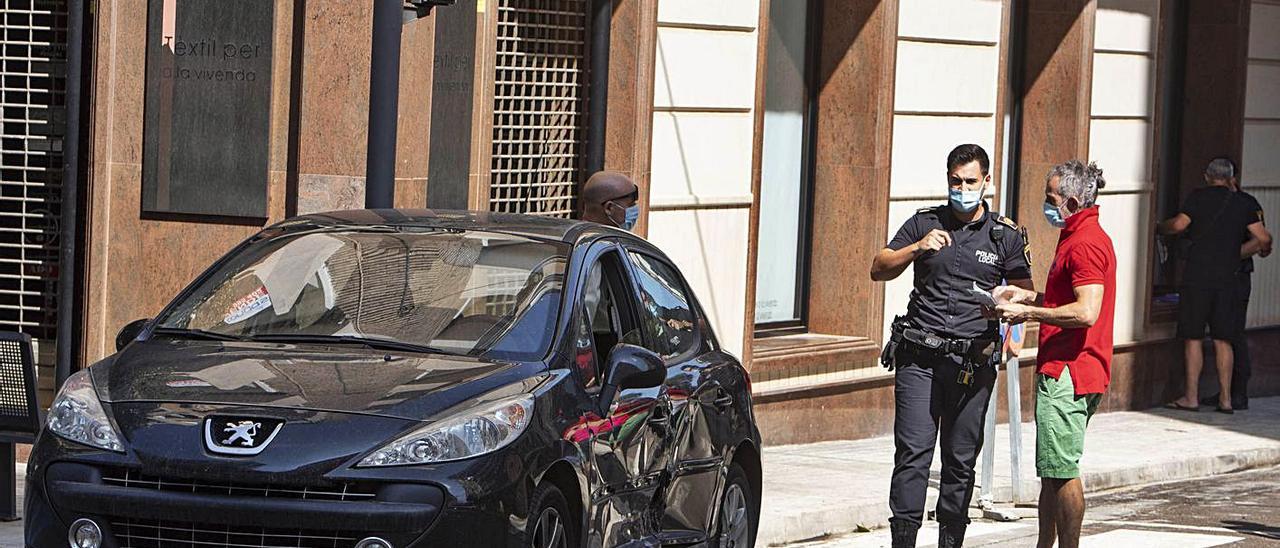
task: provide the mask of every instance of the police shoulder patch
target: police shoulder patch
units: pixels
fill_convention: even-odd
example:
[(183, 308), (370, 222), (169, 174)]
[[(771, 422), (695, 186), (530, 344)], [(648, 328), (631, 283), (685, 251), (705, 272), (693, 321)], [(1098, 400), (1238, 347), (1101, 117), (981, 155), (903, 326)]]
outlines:
[(1028, 268), (1033, 267), (1031, 246), (1028, 233), (1026, 227), (1022, 227), (1018, 229), (1023, 241), (1024, 251), (1024, 258)]
[(999, 223), (1009, 227), (1013, 229), (1019, 229), (1019, 226), (1011, 219), (1007, 217), (1001, 215), (997, 215), (995, 220)]
[(932, 206), (928, 207), (924, 207), (920, 208), (915, 212), (914, 216), (924, 216), (927, 218), (931, 216), (936, 219), (940, 217), (939, 212), (940, 212), (940, 208), (936, 206)]

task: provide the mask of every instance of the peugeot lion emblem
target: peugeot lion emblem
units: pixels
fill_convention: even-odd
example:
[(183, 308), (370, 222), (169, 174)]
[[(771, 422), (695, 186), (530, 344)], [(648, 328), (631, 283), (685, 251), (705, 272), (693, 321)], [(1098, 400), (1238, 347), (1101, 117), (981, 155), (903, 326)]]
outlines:
[(285, 422), (279, 419), (215, 416), (210, 416), (204, 420), (204, 436), (206, 448), (213, 453), (236, 455), (255, 455), (261, 453), (277, 434)]
[(227, 423), (227, 428), (224, 428), (224, 432), (231, 433), (231, 437), (226, 439), (221, 442), (222, 445), (232, 445), (238, 440), (243, 440), (243, 445), (249, 447), (254, 446), (254, 438), (257, 434), (258, 430), (262, 426), (260, 422), (246, 420), (235, 423)]

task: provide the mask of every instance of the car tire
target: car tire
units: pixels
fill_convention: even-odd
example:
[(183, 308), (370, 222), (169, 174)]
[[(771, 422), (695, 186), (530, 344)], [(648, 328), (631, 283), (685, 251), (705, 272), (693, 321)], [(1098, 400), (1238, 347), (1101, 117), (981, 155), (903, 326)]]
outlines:
[(528, 548), (578, 548), (578, 519), (570, 515), (565, 497), (554, 484), (544, 483), (534, 490), (530, 498), (530, 512), (528, 525), (525, 530), (525, 539), (522, 545)]
[(759, 510), (756, 505), (751, 485), (743, 468), (737, 462), (730, 465), (724, 491), (722, 492), (717, 511), (716, 541), (719, 548), (752, 548), (755, 544), (758, 524)]

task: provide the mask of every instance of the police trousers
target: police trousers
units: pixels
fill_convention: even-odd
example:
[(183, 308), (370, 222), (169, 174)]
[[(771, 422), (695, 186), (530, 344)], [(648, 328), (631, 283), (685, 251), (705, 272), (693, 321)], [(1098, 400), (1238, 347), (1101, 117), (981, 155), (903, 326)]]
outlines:
[(930, 352), (908, 344), (898, 349), (895, 356), (895, 460), (890, 489), (891, 521), (900, 521), (919, 526), (922, 522), (929, 478), (929, 470), (940, 433), (941, 463), (940, 491), (937, 503), (937, 522), (944, 524), (966, 524), (975, 481), (975, 463), (983, 443), (983, 425), (988, 402), (995, 384), (996, 370), (989, 366), (977, 367), (971, 384), (964, 385), (957, 383), (963, 364), (963, 357), (955, 354)]

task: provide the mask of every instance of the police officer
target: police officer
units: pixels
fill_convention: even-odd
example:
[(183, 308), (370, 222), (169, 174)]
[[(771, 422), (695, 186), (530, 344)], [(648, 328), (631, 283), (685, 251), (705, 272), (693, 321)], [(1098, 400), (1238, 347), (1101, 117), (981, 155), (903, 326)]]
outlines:
[(906, 221), (885, 249), (876, 256), (870, 273), (874, 281), (892, 281), (914, 263), (914, 286), (906, 316), (895, 319), (891, 336), (880, 359), (891, 370), (895, 368), (895, 462), (890, 493), (892, 547), (914, 547), (923, 516), (929, 473), (935, 445), (941, 433), (942, 465), (940, 493), (937, 505), (940, 547), (955, 548), (962, 546), (975, 477), (974, 466), (983, 441), (983, 423), (988, 401), (995, 383), (998, 324), (989, 318), (980, 292), (989, 292), (1002, 282), (1032, 290), (1025, 231), (1006, 218), (991, 212), (983, 198), (991, 183), (989, 155), (978, 145), (967, 144), (956, 147), (947, 157), (949, 204), (921, 209)]

